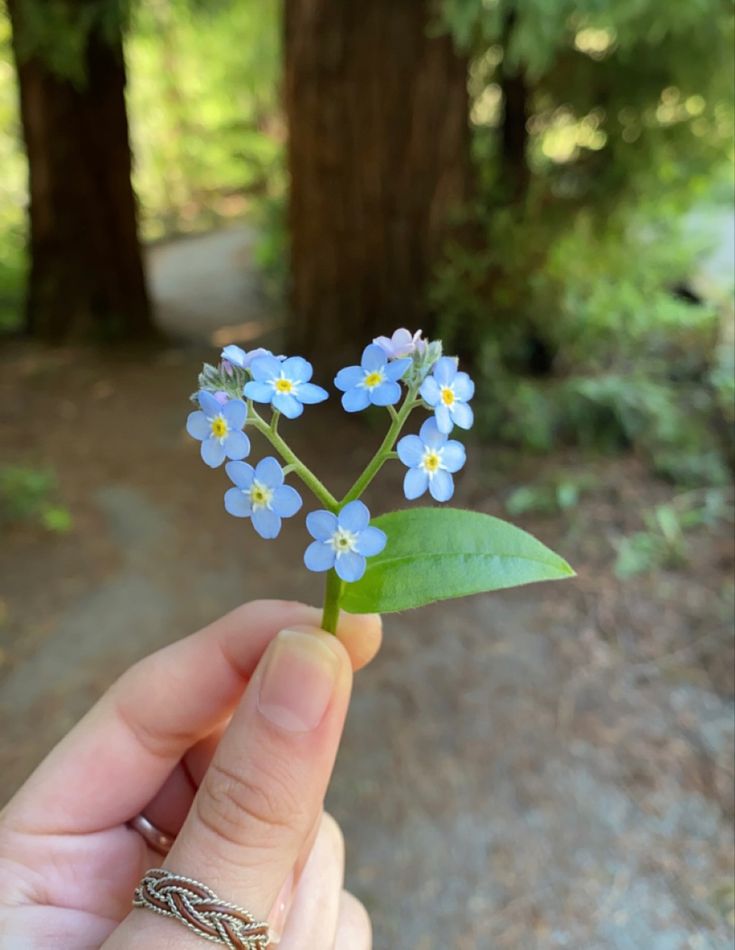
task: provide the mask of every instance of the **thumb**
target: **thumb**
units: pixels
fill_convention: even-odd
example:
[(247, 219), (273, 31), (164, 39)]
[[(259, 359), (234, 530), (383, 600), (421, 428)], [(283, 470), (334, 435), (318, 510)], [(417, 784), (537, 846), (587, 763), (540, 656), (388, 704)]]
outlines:
[[(163, 867), (208, 885), (222, 900), (241, 905), (259, 920), (267, 919), (277, 899), (289, 886), (297, 862), (304, 851), (320, 814), (343, 727), (351, 686), (351, 665), (347, 653), (337, 638), (313, 629), (282, 630), (266, 650), (205, 775), (188, 816)], [(160, 932), (166, 946), (173, 930), (177, 947), (199, 946), (202, 939), (186, 932), (182, 924), (136, 909), (122, 927), (133, 926), (137, 945), (154, 946), (153, 935)]]

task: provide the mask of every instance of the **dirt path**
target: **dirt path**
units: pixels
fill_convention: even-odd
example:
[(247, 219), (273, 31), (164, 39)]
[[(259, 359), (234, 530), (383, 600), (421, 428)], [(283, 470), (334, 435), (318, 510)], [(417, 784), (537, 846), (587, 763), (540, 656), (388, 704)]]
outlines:
[[(729, 948), (732, 944), (731, 828), (733, 719), (729, 615), (725, 586), (733, 549), (725, 536), (696, 539), (691, 568), (620, 584), (611, 577), (612, 537), (638, 525), (638, 507), (655, 502), (663, 489), (629, 461), (599, 466), (600, 489), (565, 519), (546, 519), (525, 525), (562, 550), (581, 571), (576, 582), (481, 597), (386, 619), (385, 650), (360, 677), (328, 806), (346, 828), (350, 884), (375, 917), (375, 950), (532, 950), (536, 948), (643, 950)], [(300, 566), (305, 530), (292, 523), (277, 544), (256, 541), (249, 528), (222, 512), (223, 473), (206, 470), (182, 428), (197, 363), (214, 354), (195, 342), (210, 339), (224, 325), (255, 323), (269, 330), (255, 282), (231, 269), (248, 249), (248, 233), (230, 232), (157, 249), (152, 256), (153, 287), (188, 342), (144, 361), (19, 347), (0, 353), (0, 441), (3, 458), (54, 466), (76, 524), (72, 535), (53, 538), (29, 527), (13, 529), (0, 548), (3, 662), (0, 666), (0, 802), (115, 675), (138, 656), (185, 633), (247, 598), (273, 595), (319, 600), (319, 583)], [(336, 488), (366, 454), (376, 434), (328, 404), (290, 427), (295, 445)], [(538, 466), (518, 459), (503, 470), (496, 455), (477, 449), (462, 481), (458, 502), (500, 514), (507, 488)], [(394, 471), (373, 495), (375, 507), (399, 503), (399, 476)]]

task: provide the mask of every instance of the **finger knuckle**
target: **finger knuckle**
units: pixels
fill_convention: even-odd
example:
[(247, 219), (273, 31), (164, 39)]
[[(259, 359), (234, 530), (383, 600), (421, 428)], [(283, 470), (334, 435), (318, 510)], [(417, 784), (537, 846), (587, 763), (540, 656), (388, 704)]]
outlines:
[(256, 774), (233, 770), (220, 763), (212, 762), (196, 800), (198, 818), (215, 835), (239, 847), (257, 848), (259, 841), (271, 841), (274, 830), (294, 830), (302, 824), (303, 809), (284, 769), (272, 767), (266, 772), (261, 767)]

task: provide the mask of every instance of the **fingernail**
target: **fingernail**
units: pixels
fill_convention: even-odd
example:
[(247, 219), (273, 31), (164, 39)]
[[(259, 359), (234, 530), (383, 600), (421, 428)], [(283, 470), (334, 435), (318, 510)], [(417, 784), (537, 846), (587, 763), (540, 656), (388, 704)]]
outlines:
[(276, 944), (280, 943), (287, 916), (291, 904), (294, 886), (294, 872), (291, 871), (285, 881), (269, 915), (268, 921), (270, 926), (270, 938), (272, 943)]
[(327, 645), (323, 643), (317, 635), (296, 631), (285, 630), (281, 632), (271, 645), (266, 661), (266, 666), (261, 681), (258, 702), (258, 708), (265, 717), (280, 728), (290, 732), (303, 733), (315, 729), (323, 718), (331, 699), (336, 681), (339, 664), (338, 658)]

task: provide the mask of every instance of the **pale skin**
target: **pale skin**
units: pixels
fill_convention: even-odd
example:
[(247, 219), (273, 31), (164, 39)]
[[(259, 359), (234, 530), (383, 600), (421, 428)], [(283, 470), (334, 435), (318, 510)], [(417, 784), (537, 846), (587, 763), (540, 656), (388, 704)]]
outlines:
[[(282, 933), (281, 950), (371, 950), (370, 919), (359, 901), (343, 889), (344, 847), (337, 823), (323, 812), (323, 802), (342, 732), (354, 672), (371, 660), (381, 644), (379, 617), (340, 615), (336, 637), (318, 630), (320, 611), (292, 602), (260, 601), (244, 605), (199, 632), (149, 656), (126, 672), (41, 764), (0, 814), (0, 949), (126, 950), (130, 948), (200, 950), (211, 944), (176, 922), (130, 905), (134, 887), (148, 867), (164, 867), (207, 884), (223, 899), (240, 905)], [(153, 851), (125, 823), (140, 813), (177, 840), (165, 860)]]

